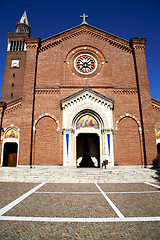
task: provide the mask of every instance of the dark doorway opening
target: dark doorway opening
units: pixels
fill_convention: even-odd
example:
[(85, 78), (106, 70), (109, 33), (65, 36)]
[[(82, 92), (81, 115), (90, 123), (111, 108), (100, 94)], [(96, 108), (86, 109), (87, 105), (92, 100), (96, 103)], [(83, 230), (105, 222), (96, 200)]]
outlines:
[(157, 146), (157, 153), (160, 154), (160, 143), (158, 143)]
[(3, 166), (16, 167), (17, 163), (17, 151), (18, 147), (17, 143), (5, 143), (4, 145), (3, 160)]
[(77, 167), (100, 167), (100, 151), (99, 136), (96, 134), (84, 134), (82, 133), (77, 136)]

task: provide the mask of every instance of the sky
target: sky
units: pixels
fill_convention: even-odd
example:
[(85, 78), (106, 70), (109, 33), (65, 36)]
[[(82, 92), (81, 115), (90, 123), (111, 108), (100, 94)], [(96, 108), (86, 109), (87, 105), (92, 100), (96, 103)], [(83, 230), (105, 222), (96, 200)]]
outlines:
[(102, 0), (83, 0), (79, 1), (73, 0), (47, 0), (43, 1), (37, 0), (0, 0), (0, 93), (2, 87), (5, 64), (7, 44), (8, 32), (15, 32), (16, 23), (21, 17), (25, 8), (27, 12), (27, 16), (31, 27), (31, 37), (40, 37), (42, 40), (53, 35), (54, 35), (81, 24), (82, 20), (80, 17), (83, 13), (89, 15), (87, 20), (88, 24), (125, 39), (129, 41), (131, 37), (143, 38), (147, 38), (146, 48), (145, 50), (150, 87), (151, 93), (151, 97), (160, 101), (160, 21), (160, 0)]

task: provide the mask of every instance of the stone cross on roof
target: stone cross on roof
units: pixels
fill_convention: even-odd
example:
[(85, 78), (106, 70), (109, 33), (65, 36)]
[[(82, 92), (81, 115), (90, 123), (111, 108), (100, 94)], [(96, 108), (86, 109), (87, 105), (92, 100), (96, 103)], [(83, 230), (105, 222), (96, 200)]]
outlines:
[(88, 14), (87, 16), (84, 12), (83, 15), (80, 15), (80, 18), (83, 18), (83, 22), (80, 24), (89, 24), (86, 22), (86, 18), (88, 18)]

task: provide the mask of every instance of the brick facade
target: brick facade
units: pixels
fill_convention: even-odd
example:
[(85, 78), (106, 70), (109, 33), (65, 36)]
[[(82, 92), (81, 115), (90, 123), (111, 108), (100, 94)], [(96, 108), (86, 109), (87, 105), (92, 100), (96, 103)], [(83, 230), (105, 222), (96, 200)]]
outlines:
[[(69, 96), (73, 96), (71, 104), (74, 113), (74, 107), (81, 112), (85, 113), (91, 112), (91, 115), (98, 117), (98, 108), (96, 113), (94, 109), (94, 102), (101, 104), (109, 99), (113, 102), (114, 108), (110, 110), (112, 122), (112, 127), (108, 128), (104, 127), (106, 120), (106, 127), (108, 119), (97, 120), (101, 125), (101, 131), (99, 128), (100, 148), (100, 153), (101, 163), (106, 155), (107, 151), (110, 153), (110, 142), (108, 145), (108, 150), (105, 150), (107, 141), (113, 141), (113, 159), (110, 164), (117, 165), (144, 165), (151, 164), (157, 155), (156, 150), (155, 129), (160, 128), (159, 115), (159, 110), (160, 104), (157, 100), (155, 104), (151, 98), (144, 50), (146, 39), (132, 39), (128, 41), (115, 36), (86, 24), (82, 24), (70, 30), (44, 40), (37, 38), (32, 38), (27, 35), (25, 39), (26, 51), (8, 51), (2, 91), (2, 101), (7, 103), (1, 103), (1, 138), (2, 160), (1, 164), (3, 165), (3, 150), (5, 131), (12, 126), (19, 131), (19, 140), (18, 165), (64, 165), (64, 159), (65, 143), (68, 155), (71, 150), (70, 156), (76, 159), (76, 128), (74, 128), (74, 119), (68, 119), (72, 116), (67, 116), (68, 121), (72, 122), (71, 129), (64, 129), (64, 110), (62, 106), (62, 98), (66, 102)], [(96, 70), (89, 74), (81, 74), (76, 69), (75, 62), (75, 58), (82, 55), (91, 56), (96, 60)], [(79, 100), (74, 100), (74, 94), (82, 94), (83, 89), (89, 89), (90, 99), (94, 99), (93, 102), (84, 100), (84, 106), (89, 106), (83, 109), (83, 106), (77, 105)], [(19, 68), (10, 68), (12, 59), (19, 59)], [(15, 80), (14, 88), (12, 85), (13, 77)], [(65, 140), (66, 135), (71, 140)], [(95, 93), (98, 100), (93, 98)], [(18, 37), (21, 33), (14, 33)], [(103, 118), (101, 114), (97, 119)]]

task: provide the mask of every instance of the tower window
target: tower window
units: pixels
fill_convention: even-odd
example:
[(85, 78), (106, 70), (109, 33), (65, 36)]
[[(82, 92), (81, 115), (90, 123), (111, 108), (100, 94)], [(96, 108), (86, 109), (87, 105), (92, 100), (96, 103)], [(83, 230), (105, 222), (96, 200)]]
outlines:
[(13, 93), (11, 93), (11, 97), (13, 97)]
[(15, 77), (15, 74), (13, 72), (13, 77)]
[(14, 87), (14, 83), (12, 83), (12, 87)]

